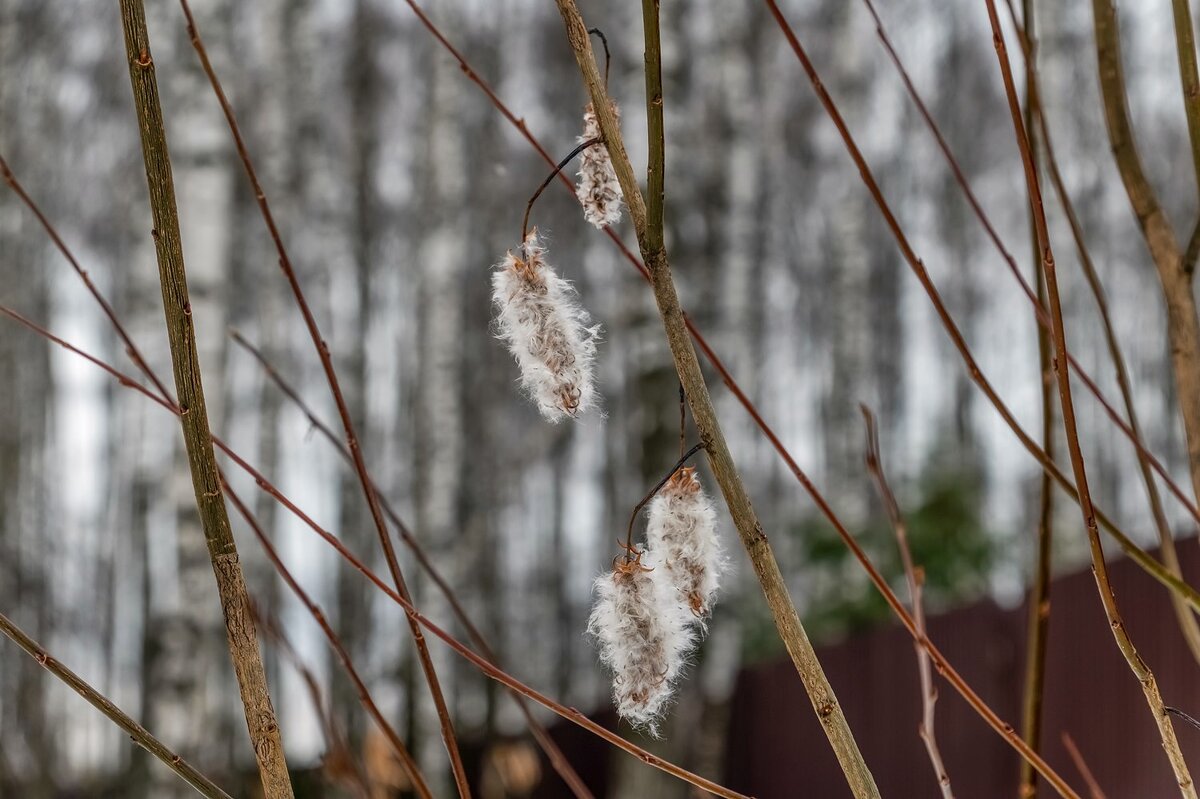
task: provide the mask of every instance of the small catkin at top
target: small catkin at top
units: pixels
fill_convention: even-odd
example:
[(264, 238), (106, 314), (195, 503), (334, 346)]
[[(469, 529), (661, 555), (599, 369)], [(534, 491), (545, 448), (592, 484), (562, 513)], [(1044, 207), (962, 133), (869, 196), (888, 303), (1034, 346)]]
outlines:
[(648, 548), (663, 565), (655, 577), (668, 583), (697, 620), (709, 616), (715, 600), (724, 560), (717, 532), (715, 507), (704, 491), (693, 467), (683, 467), (677, 471), (655, 496), (649, 507), (646, 535)]
[(536, 404), (543, 417), (552, 422), (579, 415), (594, 406), (598, 399), (594, 383), (595, 344), (600, 326), (592, 325), (590, 315), (579, 305), (574, 287), (545, 262), (544, 251), (535, 229), (529, 233), (519, 256), (509, 251), (492, 276), (497, 336), (506, 344), (519, 366), (522, 386)]
[[(606, 146), (601, 141), (584, 150), (580, 157), (579, 181), (576, 190), (576, 195), (583, 206), (585, 219), (598, 229), (618, 223), (621, 217), (622, 194), (618, 180)], [(579, 144), (602, 137), (599, 122), (593, 105), (589, 103), (585, 109), (583, 134), (578, 138)], [(614, 115), (620, 117), (615, 103), (610, 103)]]
[(621, 717), (657, 738), (657, 723), (670, 700), (695, 638), (689, 615), (662, 582), (653, 576), (661, 564), (647, 552), (645, 557), (618, 564), (614, 570), (598, 578), (595, 584), (597, 599), (588, 622), (588, 630), (599, 642), (601, 660), (612, 671), (614, 703)]

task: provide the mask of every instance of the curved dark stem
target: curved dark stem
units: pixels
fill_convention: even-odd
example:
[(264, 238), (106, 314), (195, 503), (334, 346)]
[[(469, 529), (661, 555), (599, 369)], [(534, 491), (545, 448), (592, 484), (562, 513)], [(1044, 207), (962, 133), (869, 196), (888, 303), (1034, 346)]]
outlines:
[(588, 140), (580, 144), (555, 166), (554, 170), (549, 174), (532, 196), (528, 202), (522, 223), (521, 244), (523, 248), (528, 232), (528, 225), (532, 207), (545, 189), (550, 183), (578, 154), (592, 146), (601, 142), (601, 138), (597, 137)]
[(681, 381), (679, 387), (680, 421), (680, 456), (683, 457), (686, 445), (686, 419), (687, 403), (686, 392)]
[(635, 507), (631, 515), (628, 526), (625, 548), (628, 553), (633, 553), (633, 527), (637, 517), (641, 510), (693, 455), (705, 447), (705, 443), (696, 443), (690, 450), (683, 454), (667, 474), (648, 493)]
[(1168, 706), (1164, 706), (1165, 711), (1178, 717), (1194, 727), (1200, 730), (1200, 721), (1183, 711), (1173, 707)]
[(589, 34), (598, 36), (601, 40), (605, 55), (604, 85), (606, 92), (608, 88), (611, 57), (607, 39), (604, 33), (598, 27), (594, 27), (587, 30)]

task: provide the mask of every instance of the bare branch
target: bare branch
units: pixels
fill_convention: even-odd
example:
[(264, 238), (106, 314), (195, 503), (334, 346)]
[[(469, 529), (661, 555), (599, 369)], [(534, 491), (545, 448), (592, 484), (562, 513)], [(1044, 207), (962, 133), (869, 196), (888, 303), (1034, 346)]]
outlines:
[(1068, 732), (1063, 732), (1062, 737), (1063, 744), (1077, 769), (1087, 785), (1089, 790), (1090, 799), (1107, 799), (1104, 794), (1094, 776)]
[(1083, 455), (1079, 439), (1069, 374), (1066, 365), (1066, 341), (1055, 262), (1049, 237), (1036, 168), (1022, 121), (1014, 81), (994, 0), (985, 0), (993, 33), (993, 38), (1019, 149), (1021, 153), (1039, 248), (1044, 267), (1050, 311), (1054, 325), (1055, 367), (1066, 439), (1080, 500), (1079, 505), (1088, 536), (1097, 588), (1118, 647), (1143, 690), (1182, 795), (1194, 798), (1197, 794), (1152, 672), (1137, 652), (1121, 617), (1109, 579), (1103, 549), (1091, 500)]
[[(867, 428), (866, 468), (874, 481), (896, 537), (909, 590), (913, 618), (918, 632), (922, 637), (927, 635), (921, 589), (923, 578), (914, 564), (908, 542), (907, 528), (897, 501), (887, 479), (883, 468), (875, 417), (866, 405), (859, 405)], [(951, 783), (936, 740), (935, 727), (935, 706), (938, 694), (933, 682), (929, 654), (917, 643), (913, 643), (917, 658), (923, 714), (918, 733), (925, 747), (942, 795), (946, 799), (954, 799)]]
[(202, 795), (214, 799), (233, 799), (228, 794), (163, 744), (101, 693), (52, 656), (11, 620), (0, 612), (0, 630), (29, 655), (42, 667), (77, 693), (129, 735), (131, 739), (173, 771)]
[[(264, 222), (276, 248), (279, 266), (289, 285), (319, 358), (342, 422), (348, 448), (352, 455), (356, 473), (368, 504), (380, 544), (396, 589), (406, 600), (411, 598), (391, 541), (378, 500), (371, 481), (358, 437), (326, 343), (321, 334), (285, 247), (266, 196), (240, 131), (236, 116), (210, 61), (187, 0), (180, 0), (190, 39), (223, 112)], [(427, 645), (415, 621), (409, 616), (408, 621), (423, 673), (433, 699), (459, 796), (465, 799), (471, 794), (449, 710)]]
[(182, 427), (196, 501), (224, 615), (227, 638), (260, 777), (267, 799), (290, 799), (293, 795), (280, 732), (268, 688), (244, 580), (222, 493), (208, 420), (188, 288), (170, 160), (142, 0), (120, 0), (120, 6), (127, 60), (145, 167), (162, 295)]

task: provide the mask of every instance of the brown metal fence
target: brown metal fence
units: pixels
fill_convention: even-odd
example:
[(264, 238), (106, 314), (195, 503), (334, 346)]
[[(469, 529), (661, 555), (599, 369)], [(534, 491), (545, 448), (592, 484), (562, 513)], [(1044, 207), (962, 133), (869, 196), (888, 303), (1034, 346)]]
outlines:
[[(1141, 691), (1114, 644), (1089, 570), (1054, 580), (1044, 708), (1044, 757), (1085, 796), (1087, 792), (1062, 743), (1061, 734), (1069, 732), (1109, 799), (1179, 796)], [(738, 679), (731, 716), (725, 784), (763, 799), (825, 799), (850, 795), (790, 662), (780, 662), (744, 670)], [(820, 650), (820, 657), (885, 797), (939, 797), (917, 729), (921, 710), (915, 657), (909, 635), (894, 625)], [(1019, 727), (1026, 608), (1003, 609), (988, 601), (929, 619), (930, 635), (955, 667), (1003, 719)], [(1110, 569), (1118, 601), (1135, 644), (1158, 678), (1166, 703), (1200, 717), (1200, 669), (1182, 641), (1165, 590), (1124, 558)], [(964, 799), (1015, 798), (1019, 759), (949, 686), (940, 682), (936, 733), (957, 798)], [(1185, 576), (1195, 585), (1200, 574), (1200, 544), (1190, 539), (1178, 542)], [(1196, 775), (1200, 775), (1200, 730), (1178, 723), (1176, 729)]]

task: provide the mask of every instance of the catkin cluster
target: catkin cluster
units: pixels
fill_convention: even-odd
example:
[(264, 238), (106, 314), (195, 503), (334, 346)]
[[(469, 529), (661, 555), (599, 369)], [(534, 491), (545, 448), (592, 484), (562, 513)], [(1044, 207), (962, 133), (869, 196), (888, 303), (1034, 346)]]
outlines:
[(493, 273), (493, 302), (497, 310), (496, 325), (498, 337), (505, 342), (519, 366), (522, 386), (537, 405), (543, 417), (552, 422), (576, 416), (592, 407), (598, 400), (594, 384), (595, 343), (599, 330), (578, 302), (573, 287), (547, 264), (535, 229), (529, 233), (519, 256), (509, 252)]
[[(617, 223), (621, 216), (621, 189), (607, 149), (602, 142), (585, 149), (580, 157), (579, 181), (576, 190), (577, 197), (583, 206), (585, 219), (597, 228), (603, 228)], [(582, 143), (602, 137), (599, 122), (592, 103), (585, 108), (583, 132), (577, 142)], [(611, 103), (614, 115), (618, 115), (617, 104)]]
[(711, 612), (723, 560), (717, 535), (715, 511), (691, 467), (677, 471), (650, 503), (646, 550), (633, 552), (595, 582), (597, 598), (587, 628), (599, 643), (601, 659), (613, 674), (613, 694), (619, 716), (657, 736), (657, 723), (670, 699), (688, 657), (704, 630), (704, 618)]
[(596, 581), (597, 601), (590, 616), (588, 628), (599, 642), (601, 659), (613, 672), (613, 693), (617, 711), (621, 717), (657, 736), (657, 721), (672, 696), (675, 683), (695, 642), (695, 633), (682, 607), (673, 600), (671, 587), (658, 578), (662, 565), (652, 553), (646, 553), (638, 558), (622, 563)]

